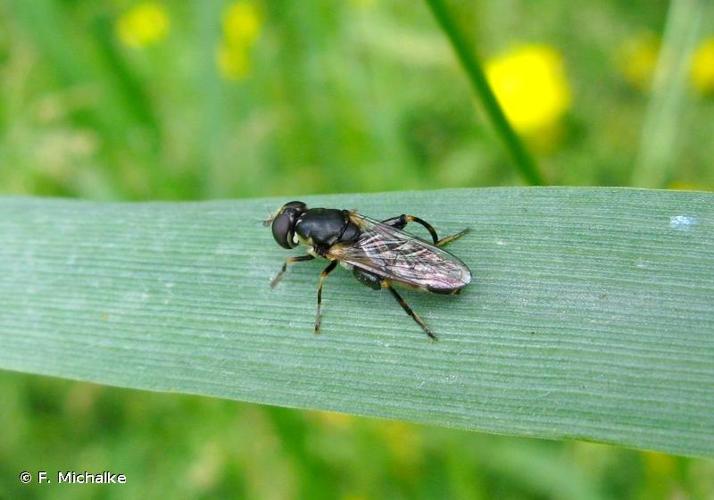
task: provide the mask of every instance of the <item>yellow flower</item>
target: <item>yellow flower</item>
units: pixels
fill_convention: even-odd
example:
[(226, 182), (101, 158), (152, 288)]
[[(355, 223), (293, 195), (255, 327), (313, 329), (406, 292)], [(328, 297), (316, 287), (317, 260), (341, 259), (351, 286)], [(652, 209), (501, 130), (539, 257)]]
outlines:
[(678, 181), (674, 181), (667, 184), (667, 189), (687, 191), (704, 191), (709, 190), (705, 186), (687, 182)]
[(250, 51), (260, 33), (262, 20), (256, 7), (251, 3), (240, 1), (227, 6), (223, 14), (223, 39), (217, 50), (216, 59), (219, 70), (225, 79), (238, 80), (245, 78), (249, 74), (251, 66), (250, 61)]
[(359, 9), (370, 9), (374, 7), (376, 3), (376, 0), (351, 0), (350, 2), (351, 6), (352, 6)]
[(617, 61), (619, 69), (623, 77), (629, 84), (638, 89), (644, 91), (648, 91), (651, 86), (659, 55), (660, 47), (660, 42), (658, 38), (650, 33), (642, 33), (627, 40), (620, 46), (617, 52)]
[(645, 471), (654, 478), (670, 477), (677, 466), (675, 457), (662, 453), (649, 451), (644, 451), (640, 453), (644, 459)]
[(231, 45), (224, 41), (219, 45), (216, 56), (216, 60), (220, 71), (224, 78), (231, 80), (239, 80), (244, 78), (250, 73), (250, 62), (247, 48), (242, 45)]
[(704, 40), (698, 47), (693, 55), (690, 75), (695, 89), (703, 94), (710, 94), (714, 93), (714, 36)]
[(165, 38), (168, 32), (169, 26), (169, 17), (165, 7), (160, 4), (153, 2), (143, 2), (133, 7), (120, 16), (116, 28), (119, 39), (126, 45), (130, 47), (144, 47), (157, 42)]
[(251, 3), (241, 1), (232, 4), (225, 9), (223, 16), (223, 29), (225, 38), (228, 43), (232, 45), (244, 45), (249, 46), (253, 44), (257, 38), (261, 29), (262, 20), (255, 6)]
[(343, 429), (350, 427), (353, 423), (354, 418), (349, 415), (336, 412), (326, 411), (313, 411), (308, 413), (309, 417), (319, 424), (323, 424), (328, 427)]
[(566, 77), (562, 56), (553, 48), (543, 45), (526, 45), (514, 49), (502, 55), (487, 61), (486, 68), (487, 78), (506, 116), (516, 130), (524, 134), (531, 134), (547, 128), (552, 128), (567, 110), (571, 103), (571, 91)]

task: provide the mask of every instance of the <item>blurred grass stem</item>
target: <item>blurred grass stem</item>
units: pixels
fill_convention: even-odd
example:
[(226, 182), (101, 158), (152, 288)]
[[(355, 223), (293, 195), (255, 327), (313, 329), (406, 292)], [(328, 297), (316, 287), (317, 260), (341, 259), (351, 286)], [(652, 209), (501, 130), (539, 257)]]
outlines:
[(224, 183), (221, 176), (219, 154), (223, 131), (222, 127), (225, 102), (220, 80), (215, 65), (214, 52), (220, 41), (220, 30), (221, 22), (219, 9), (206, 8), (204, 2), (193, 2), (193, 10), (200, 35), (200, 49), (196, 63), (201, 69), (197, 83), (202, 101), (201, 106), (202, 110), (201, 125), (201, 143), (199, 160), (200, 164), (202, 195), (207, 198), (211, 196), (226, 196)]
[(443, 0), (426, 0), (439, 24), (448, 37), (473, 87), (496, 131), (510, 153), (519, 172), (530, 185), (543, 185), (544, 181), (538, 170), (535, 162), (507, 120), (493, 92), (488, 83), (482, 67), (471, 48), (470, 44), (459, 29), (450, 14)]
[(682, 127), (683, 112), (686, 102), (686, 85), (691, 56), (697, 41), (704, 12), (704, 0), (671, 0), (665, 28), (663, 45), (658, 60), (652, 87), (652, 96), (647, 108), (641, 133), (639, 151), (632, 178), (632, 185), (644, 187), (664, 187), (670, 180), (672, 169), (677, 153), (677, 140), (678, 132)]

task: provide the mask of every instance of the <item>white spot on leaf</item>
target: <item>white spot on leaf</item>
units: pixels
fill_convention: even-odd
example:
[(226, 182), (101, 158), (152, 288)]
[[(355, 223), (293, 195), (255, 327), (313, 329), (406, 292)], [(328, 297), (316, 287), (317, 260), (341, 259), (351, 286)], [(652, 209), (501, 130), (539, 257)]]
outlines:
[(696, 218), (697, 217), (685, 215), (678, 215), (670, 217), (670, 228), (681, 231), (688, 231), (692, 229), (698, 222)]

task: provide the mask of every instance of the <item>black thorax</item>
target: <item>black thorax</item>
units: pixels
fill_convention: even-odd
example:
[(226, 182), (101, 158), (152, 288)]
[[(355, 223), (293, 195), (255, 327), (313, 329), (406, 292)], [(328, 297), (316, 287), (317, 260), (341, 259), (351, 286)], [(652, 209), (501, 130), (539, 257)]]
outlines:
[(311, 241), (315, 252), (322, 256), (326, 255), (332, 245), (339, 243), (356, 241), (360, 234), (360, 230), (349, 218), (348, 210), (313, 208), (303, 213), (295, 224), (295, 231), (301, 238)]

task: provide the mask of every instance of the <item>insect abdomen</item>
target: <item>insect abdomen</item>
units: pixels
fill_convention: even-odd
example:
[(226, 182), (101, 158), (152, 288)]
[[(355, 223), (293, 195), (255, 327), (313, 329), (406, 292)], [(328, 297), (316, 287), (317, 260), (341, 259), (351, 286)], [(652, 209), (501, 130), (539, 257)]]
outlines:
[(373, 289), (378, 290), (382, 288), (381, 282), (383, 278), (377, 275), (361, 269), (354, 267), (353, 272), (354, 277), (363, 284)]

